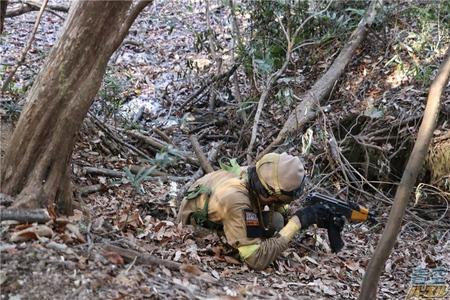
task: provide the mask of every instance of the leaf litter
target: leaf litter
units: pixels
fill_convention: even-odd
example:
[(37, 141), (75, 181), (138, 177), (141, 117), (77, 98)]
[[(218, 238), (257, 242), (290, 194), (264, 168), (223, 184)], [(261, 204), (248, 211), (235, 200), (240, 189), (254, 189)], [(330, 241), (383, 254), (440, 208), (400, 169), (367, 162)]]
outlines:
[[(239, 259), (238, 253), (227, 245), (223, 234), (199, 228), (175, 224), (176, 207), (173, 203), (169, 185), (162, 182), (143, 182), (144, 193), (137, 201), (133, 200), (133, 190), (130, 186), (110, 187), (107, 178), (81, 174), (81, 166), (94, 166), (120, 170), (132, 162), (122, 157), (103, 159), (91, 144), (95, 142), (81, 136), (74, 152), (75, 165), (79, 167), (77, 185), (84, 186), (100, 183), (108, 187), (104, 191), (86, 196), (73, 216), (58, 222), (53, 219), (45, 225), (30, 224), (26, 226), (2, 222), (0, 248), (2, 263), (0, 273), (1, 296), (6, 299), (269, 299), (357, 299), (365, 268), (382, 233), (380, 226), (348, 226), (342, 234), (347, 246), (338, 254), (330, 254), (325, 232), (307, 230), (296, 235), (288, 250), (266, 270), (259, 272), (251, 271)], [(115, 68), (132, 74), (131, 84), (135, 94), (153, 104), (147, 112), (155, 124), (165, 116), (170, 104), (162, 99), (162, 90), (173, 96), (172, 101), (182, 102), (199, 87), (185, 74), (190, 71), (185, 62), (192, 61), (200, 68), (208, 66), (212, 60), (204, 52), (196, 53), (186, 45), (194, 45), (195, 36), (183, 22), (198, 30), (203, 28), (201, 4), (194, 1), (189, 9), (178, 1), (156, 1), (153, 6), (146, 9), (133, 26), (128, 36), (140, 45), (126, 44), (113, 56)], [(413, 269), (441, 266), (450, 271), (449, 233), (434, 232), (432, 228), (417, 228), (412, 224), (405, 224), (380, 280), (379, 299), (404, 299), (410, 286)], [(28, 59), (37, 70), (54, 42), (63, 20), (50, 13), (42, 22)], [(3, 46), (5, 62), (12, 63), (22, 49), (31, 30), (34, 12), (7, 21), (7, 29), (11, 34)], [(160, 259), (180, 264), (179, 270), (175, 271), (164, 265), (140, 264), (135, 260), (127, 261), (117, 252), (104, 250), (104, 246), (110, 244), (139, 251)], [(373, 101), (385, 101), (407, 116), (412, 106), (420, 106), (424, 99), (405, 95), (380, 94), (374, 85), (372, 92)], [(22, 68), (18, 74), (17, 86), (24, 85), (33, 77), (33, 70)], [(349, 72), (344, 80), (349, 88), (340, 93), (350, 93), (356, 77), (361, 81), (365, 76)], [(365, 109), (358, 99), (341, 110), (359, 112)], [(365, 57), (364, 62), (377, 68), (378, 57)], [(281, 119), (283, 114), (279, 108), (275, 118)], [(423, 91), (408, 90), (423, 97)], [(179, 128), (165, 124), (176, 133)], [(405, 127), (403, 131), (412, 131), (416, 129)], [(380, 113), (374, 109), (367, 114)]]

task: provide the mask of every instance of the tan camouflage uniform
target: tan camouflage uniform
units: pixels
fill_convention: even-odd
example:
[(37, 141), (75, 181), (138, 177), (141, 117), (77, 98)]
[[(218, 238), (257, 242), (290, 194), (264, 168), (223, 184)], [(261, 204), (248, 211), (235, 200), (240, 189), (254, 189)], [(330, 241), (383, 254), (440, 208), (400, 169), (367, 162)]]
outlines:
[[(235, 174), (224, 170), (219, 170), (208, 174), (197, 181), (188, 191), (194, 190), (198, 185), (202, 184), (212, 190), (208, 206), (208, 219), (223, 226), (223, 230), (229, 244), (240, 251), (241, 256), (249, 267), (253, 269), (259, 270), (263, 269), (277, 258), (283, 251), (287, 249), (289, 240), (292, 238), (293, 234), (283, 235), (278, 234), (270, 238), (262, 238), (262, 228), (260, 227), (258, 199), (256, 193), (250, 193), (246, 186), (246, 181)], [(186, 224), (196, 224), (193, 214), (198, 210), (203, 209), (208, 194), (200, 194), (196, 199), (183, 199), (177, 221)], [(293, 229), (295, 233), (298, 229), (298, 227)]]

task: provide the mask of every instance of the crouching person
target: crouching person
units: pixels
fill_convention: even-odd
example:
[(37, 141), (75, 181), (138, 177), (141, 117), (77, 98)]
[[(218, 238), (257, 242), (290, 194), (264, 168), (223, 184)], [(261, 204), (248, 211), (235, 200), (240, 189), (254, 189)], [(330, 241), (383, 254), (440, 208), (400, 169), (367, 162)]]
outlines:
[[(196, 181), (182, 201), (176, 223), (199, 225), (212, 229), (223, 230), (229, 244), (238, 250), (243, 261), (252, 269), (263, 270), (288, 248), (288, 243), (300, 228), (305, 228), (313, 224), (325, 216), (327, 212), (326, 207), (320, 204), (307, 207), (299, 210), (289, 219), (285, 221), (283, 216), (280, 212), (290, 203), (301, 195), (306, 177), (303, 165), (298, 157), (292, 156), (285, 153), (279, 154), (272, 153), (264, 156), (255, 165), (243, 168), (238, 172), (231, 172), (224, 170), (219, 170), (208, 174)], [(267, 206), (271, 209), (262, 211)]]

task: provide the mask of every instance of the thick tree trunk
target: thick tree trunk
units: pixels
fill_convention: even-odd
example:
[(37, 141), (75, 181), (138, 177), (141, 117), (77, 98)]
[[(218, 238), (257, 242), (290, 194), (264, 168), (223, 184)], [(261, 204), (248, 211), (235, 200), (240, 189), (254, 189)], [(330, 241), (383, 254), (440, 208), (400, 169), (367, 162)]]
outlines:
[(56, 206), (59, 212), (67, 214), (72, 213), (71, 203), (72, 195), (70, 179), (70, 160), (77, 134), (98, 90), (109, 59), (122, 40), (124, 35), (120, 33), (131, 5), (132, 1), (76, 1), (73, 5), (59, 37), (41, 70), (30, 92), (1, 167), (2, 192), (12, 196), (17, 196), (13, 208), (29, 209)]

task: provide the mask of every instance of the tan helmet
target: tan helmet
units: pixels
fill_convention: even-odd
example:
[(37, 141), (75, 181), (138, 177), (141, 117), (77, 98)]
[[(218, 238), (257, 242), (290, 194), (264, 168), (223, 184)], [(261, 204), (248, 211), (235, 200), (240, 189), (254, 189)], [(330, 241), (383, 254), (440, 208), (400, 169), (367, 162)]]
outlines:
[(290, 155), (286, 153), (279, 154), (271, 153), (263, 156), (256, 164), (256, 170), (258, 177), (263, 185), (270, 195), (276, 196), (285, 203), (289, 203), (294, 200), (294, 196), (298, 196), (298, 193), (292, 193), (295, 191), (301, 191), (305, 182), (306, 174), (302, 163), (298, 157)]

